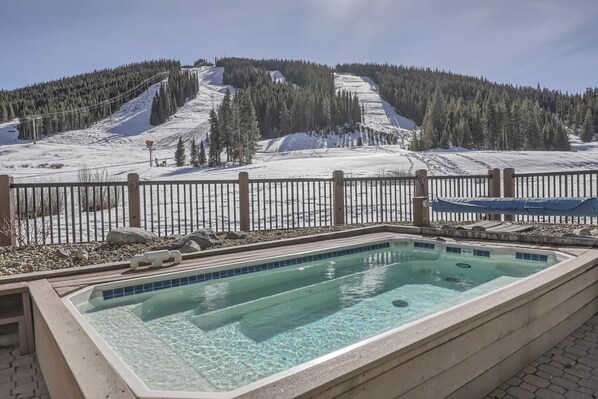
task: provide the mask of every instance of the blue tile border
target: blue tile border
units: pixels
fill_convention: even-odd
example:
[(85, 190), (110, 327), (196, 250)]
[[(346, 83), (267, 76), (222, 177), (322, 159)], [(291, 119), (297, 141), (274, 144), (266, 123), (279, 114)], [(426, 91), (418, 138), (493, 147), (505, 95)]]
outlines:
[(517, 259), (526, 260), (538, 261), (542, 262), (546, 262), (548, 261), (548, 257), (547, 255), (543, 255), (531, 253), (520, 252), (516, 252), (515, 254), (515, 258)]
[(413, 244), (414, 247), (417, 248), (429, 249), (433, 249), (435, 248), (435, 244), (433, 243), (423, 242), (419, 242), (415, 241)]
[(486, 250), (473, 249), (475, 250), (473, 252), (474, 256), (486, 257), (490, 257), (490, 251)]
[(449, 253), (457, 254), (461, 254), (462, 250), (460, 247), (451, 247), (447, 246), (446, 248), (446, 252)]
[[(373, 250), (389, 248), (391, 243), (386, 242), (384, 243), (376, 244), (318, 254), (249, 266), (188, 276), (149, 283), (139, 284), (101, 291), (104, 300), (127, 296), (169, 288), (182, 286), (206, 281), (232, 277), (240, 275), (268, 270), (315, 261), (322, 260), (345, 255), (356, 254)], [(430, 244), (434, 249), (434, 244)]]

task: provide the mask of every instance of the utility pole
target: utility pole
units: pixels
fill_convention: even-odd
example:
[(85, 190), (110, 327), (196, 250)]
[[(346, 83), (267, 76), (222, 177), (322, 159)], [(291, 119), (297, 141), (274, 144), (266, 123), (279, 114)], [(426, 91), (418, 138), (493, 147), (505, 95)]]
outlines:
[(33, 143), (36, 144), (36, 137), (37, 139), (36, 130), (36, 121), (35, 116), (32, 120), (33, 128)]

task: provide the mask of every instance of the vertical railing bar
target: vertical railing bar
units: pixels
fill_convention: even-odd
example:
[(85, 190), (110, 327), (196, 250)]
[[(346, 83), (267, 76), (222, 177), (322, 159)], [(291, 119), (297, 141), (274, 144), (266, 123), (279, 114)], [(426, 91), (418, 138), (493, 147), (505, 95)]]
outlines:
[(199, 186), (196, 182), (194, 185), (195, 193), (195, 224), (198, 229), (200, 224), (199, 221), (199, 189), (198, 191)]
[(40, 189), (41, 194), (40, 196), (41, 208), (42, 226), (41, 224), (42, 234), (43, 244), (46, 244), (45, 222), (45, 213), (44, 198), (43, 186), (41, 186)]
[(71, 210), (71, 226), (72, 242), (75, 243), (76, 241), (76, 224), (75, 211), (74, 196), (73, 187), (70, 187)]
[[(38, 218), (38, 210), (36, 198), (36, 188), (32, 187), (33, 212), (33, 220), (34, 242), (35, 246), (39, 243), (38, 234), (37, 220)], [(43, 214), (43, 209), (42, 212)]]
[(79, 241), (83, 243), (83, 236), (82, 238), (83, 228), (82, 224), (83, 225), (81, 197), (81, 186), (77, 186), (77, 188), (78, 194), (77, 192), (78, 204), (79, 224)]
[[(52, 187), (48, 186), (48, 190), (49, 214), (50, 215), (49, 219), (49, 223), (50, 233), (49, 232), (50, 239), (50, 243), (53, 244), (54, 242), (54, 235), (53, 222), (52, 201), (52, 197), (51, 188)], [(56, 211), (58, 215), (58, 219), (60, 216), (60, 210), (57, 202), (56, 207), (57, 205), (57, 207)], [(18, 211), (17, 210), (17, 215), (19, 215)], [(17, 202), (17, 208), (18, 206), (18, 200)], [(17, 191), (17, 196), (18, 194), (18, 189)]]
[(109, 184), (107, 187), (108, 192), (107, 190), (108, 210), (108, 231), (112, 230), (111, 229), (112, 223), (111, 215), (112, 217), (111, 207), (112, 209), (111, 194), (111, 187)]

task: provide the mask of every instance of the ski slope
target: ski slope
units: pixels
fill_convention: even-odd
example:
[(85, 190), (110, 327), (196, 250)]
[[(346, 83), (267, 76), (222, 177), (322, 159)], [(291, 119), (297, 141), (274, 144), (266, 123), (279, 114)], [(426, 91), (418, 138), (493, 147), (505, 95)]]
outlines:
[[(66, 132), (42, 139), (35, 144), (17, 139), (16, 122), (0, 124), (0, 174), (10, 174), (19, 182), (48, 179), (66, 181), (76, 181), (77, 171), (83, 167), (105, 169), (118, 180), (125, 180), (127, 173), (133, 172), (148, 180), (197, 179), (235, 179), (240, 171), (248, 171), (251, 178), (328, 177), (338, 168), (353, 176), (375, 176), (391, 174), (396, 172), (413, 173), (416, 169), (425, 168), (432, 175), (457, 175), (485, 173), (487, 169), (512, 167), (521, 172), (541, 172), (563, 170), (598, 169), (598, 143), (581, 143), (577, 137), (571, 136), (573, 152), (543, 152), (527, 151), (505, 152), (458, 149), (431, 151), (417, 153), (406, 150), (404, 145), (382, 145), (364, 133), (350, 133), (341, 138), (335, 135), (322, 136), (314, 134), (296, 133), (277, 139), (263, 141), (253, 164), (241, 166), (226, 164), (216, 168), (173, 167), (150, 167), (145, 141), (152, 140), (156, 143), (156, 156), (171, 165), (176, 143), (181, 136), (186, 142), (194, 138), (198, 142), (207, 136), (209, 129), (208, 118), (210, 109), (219, 105), (226, 91), (235, 89), (222, 84), (223, 68), (211, 67), (199, 67), (191, 70), (198, 75), (200, 86), (198, 96), (183, 106), (165, 124), (155, 127), (149, 125), (149, 111), (152, 97), (159, 88), (159, 84), (154, 85), (138, 97), (123, 105), (118, 112), (86, 129)], [(366, 123), (379, 131), (400, 133), (409, 141), (409, 121), (399, 115), (380, 97), (377, 87), (367, 78), (337, 74), (335, 78), (336, 89), (354, 91), (364, 105)], [(357, 147), (357, 137), (362, 137), (363, 147)], [(281, 80), (285, 78), (277, 71), (275, 78)]]

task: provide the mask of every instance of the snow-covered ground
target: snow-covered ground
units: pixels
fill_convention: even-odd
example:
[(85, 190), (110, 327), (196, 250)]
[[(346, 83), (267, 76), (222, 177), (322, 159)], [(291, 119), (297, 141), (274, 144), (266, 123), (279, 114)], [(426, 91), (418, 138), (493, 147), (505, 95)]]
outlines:
[[(573, 152), (546, 152), (524, 151), (513, 152), (475, 151), (456, 149), (445, 151), (409, 152), (400, 145), (379, 145), (368, 136), (362, 135), (363, 147), (356, 147), (357, 133), (349, 134), (342, 138), (332, 134), (327, 137), (298, 133), (277, 139), (263, 141), (254, 163), (246, 166), (226, 165), (217, 168), (167, 167), (150, 167), (145, 141), (152, 140), (156, 143), (156, 155), (159, 160), (167, 159), (170, 166), (179, 135), (187, 142), (193, 137), (198, 141), (205, 137), (209, 129), (208, 118), (210, 109), (219, 105), (226, 90), (235, 90), (222, 85), (223, 68), (203, 67), (194, 69), (200, 80), (199, 96), (189, 102), (164, 124), (156, 127), (149, 126), (149, 112), (152, 97), (159, 88), (158, 84), (125, 105), (110, 118), (101, 121), (86, 129), (62, 133), (40, 140), (36, 144), (18, 140), (15, 123), (0, 124), (0, 174), (10, 174), (18, 181), (29, 181), (46, 177), (64, 181), (74, 180), (79, 169), (83, 167), (105, 169), (119, 180), (124, 180), (129, 172), (139, 173), (144, 180), (196, 179), (207, 180), (237, 178), (239, 171), (248, 171), (251, 178), (294, 177), (329, 177), (334, 170), (343, 170), (351, 176), (378, 176), (398, 171), (413, 173), (416, 169), (425, 168), (432, 175), (457, 175), (485, 173), (487, 169), (512, 167), (521, 172), (591, 169), (598, 169), (598, 143), (580, 143), (577, 137), (571, 136)], [(409, 139), (410, 121), (397, 114), (392, 107), (379, 96), (377, 87), (368, 79), (350, 75), (336, 74), (335, 81), (337, 89), (354, 91), (364, 105), (366, 123), (379, 131), (399, 132)], [(285, 78), (276, 70), (273, 77), (281, 81)]]

